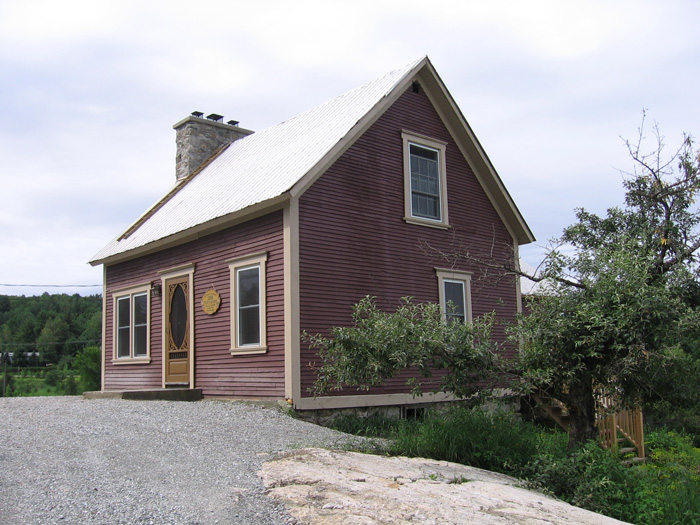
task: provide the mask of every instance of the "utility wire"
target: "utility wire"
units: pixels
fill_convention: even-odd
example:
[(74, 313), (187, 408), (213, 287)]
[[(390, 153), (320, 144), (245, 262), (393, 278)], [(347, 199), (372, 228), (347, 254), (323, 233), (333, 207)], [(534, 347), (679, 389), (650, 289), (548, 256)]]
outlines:
[(11, 347), (30, 346), (47, 345), (61, 345), (79, 343), (81, 344), (86, 343), (101, 343), (101, 340), (69, 340), (61, 342), (45, 342), (39, 343), (35, 342), (29, 343), (0, 343), (0, 347)]
[(16, 284), (0, 283), (0, 286), (13, 287), (50, 287), (63, 288), (86, 287), (101, 287), (103, 284), (71, 284), (67, 285), (47, 284)]

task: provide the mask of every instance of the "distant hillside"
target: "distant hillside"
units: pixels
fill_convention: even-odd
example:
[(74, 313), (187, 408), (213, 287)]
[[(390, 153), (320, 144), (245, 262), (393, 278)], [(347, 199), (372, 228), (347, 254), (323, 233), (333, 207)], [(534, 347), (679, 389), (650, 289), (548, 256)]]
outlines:
[(101, 346), (101, 317), (102, 299), (100, 295), (87, 296), (44, 293), (40, 296), (14, 296), (0, 295), (0, 358), (7, 359), (11, 356), (13, 364), (18, 366), (58, 363), (64, 356), (68, 357), (73, 356), (85, 346)]

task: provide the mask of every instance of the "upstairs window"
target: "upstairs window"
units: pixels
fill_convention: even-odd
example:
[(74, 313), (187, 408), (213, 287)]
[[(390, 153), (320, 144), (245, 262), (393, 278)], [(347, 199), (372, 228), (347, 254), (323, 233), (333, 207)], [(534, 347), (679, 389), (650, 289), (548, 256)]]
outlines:
[(416, 134), (403, 131), (402, 135), (404, 147), (404, 173), (405, 213), (404, 220), (409, 223), (418, 224), (441, 228), (448, 228), (445, 162), (445, 143)]
[(150, 316), (149, 293), (150, 284), (146, 286), (117, 292), (114, 296), (114, 361), (128, 360), (128, 362), (141, 361), (149, 362), (149, 332), (149, 322)]
[(439, 166), (438, 151), (413, 144), (409, 144), (410, 162), (412, 210), (412, 217), (441, 221)]

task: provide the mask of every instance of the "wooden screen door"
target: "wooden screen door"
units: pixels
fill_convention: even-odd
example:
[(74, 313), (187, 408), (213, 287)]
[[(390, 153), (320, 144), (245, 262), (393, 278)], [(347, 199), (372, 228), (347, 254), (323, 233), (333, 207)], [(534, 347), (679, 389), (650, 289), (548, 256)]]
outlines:
[(184, 276), (166, 281), (165, 292), (166, 303), (165, 314), (165, 336), (166, 340), (165, 351), (165, 387), (182, 387), (189, 386), (190, 380), (190, 359), (191, 355), (190, 340), (190, 301), (189, 278)]

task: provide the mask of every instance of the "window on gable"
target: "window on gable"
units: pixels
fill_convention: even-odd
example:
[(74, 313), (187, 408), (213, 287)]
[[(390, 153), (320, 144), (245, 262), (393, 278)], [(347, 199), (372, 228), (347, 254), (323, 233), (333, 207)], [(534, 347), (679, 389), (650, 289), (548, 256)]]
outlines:
[(416, 134), (403, 131), (402, 135), (404, 147), (404, 163), (405, 221), (410, 223), (442, 228), (448, 228), (445, 163), (445, 143)]
[(468, 322), (472, 320), (471, 301), (471, 292), (470, 287), (471, 277), (471, 273), (445, 269), (436, 269), (436, 273), (438, 278), (439, 292), (439, 299), (442, 311), (448, 321)]
[(258, 353), (266, 351), (266, 312), (265, 299), (266, 293), (265, 274), (267, 254), (263, 253), (227, 261), (230, 267), (232, 292), (231, 333), (231, 353)]
[(114, 361), (140, 362), (150, 362), (149, 322), (150, 316), (149, 294), (150, 284), (142, 287), (116, 292), (114, 296)]
[(438, 151), (409, 143), (410, 155), (411, 188), (412, 208), (412, 216), (434, 220), (441, 221), (439, 168)]

